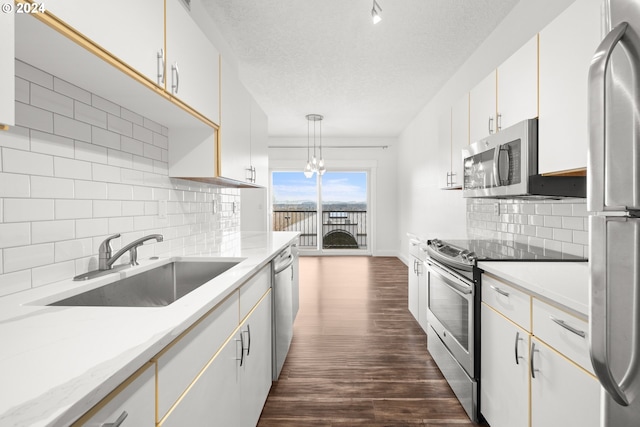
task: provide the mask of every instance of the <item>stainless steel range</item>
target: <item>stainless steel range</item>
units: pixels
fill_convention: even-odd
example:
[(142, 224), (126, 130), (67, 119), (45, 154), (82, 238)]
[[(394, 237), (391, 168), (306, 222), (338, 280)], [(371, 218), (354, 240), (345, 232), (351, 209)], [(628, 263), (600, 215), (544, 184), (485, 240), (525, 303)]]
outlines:
[(427, 241), (427, 273), (428, 303), (427, 320), (429, 324), (428, 333), (428, 350), (472, 421), (478, 422), (480, 418), (479, 403), (480, 351), (480, 311), (482, 270), (477, 267), (477, 261), (584, 261), (584, 258), (559, 252), (533, 247), (511, 241), (483, 240), (457, 240), (443, 241), (435, 239)]

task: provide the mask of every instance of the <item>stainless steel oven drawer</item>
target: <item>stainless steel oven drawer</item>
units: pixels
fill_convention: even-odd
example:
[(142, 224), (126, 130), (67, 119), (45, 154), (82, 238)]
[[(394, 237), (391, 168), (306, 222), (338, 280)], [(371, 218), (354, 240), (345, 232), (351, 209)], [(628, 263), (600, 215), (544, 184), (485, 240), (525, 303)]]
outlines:
[(456, 396), (472, 421), (478, 423), (478, 384), (476, 380), (471, 379), (449, 351), (436, 332), (429, 325), (428, 332), (428, 350), (434, 360)]

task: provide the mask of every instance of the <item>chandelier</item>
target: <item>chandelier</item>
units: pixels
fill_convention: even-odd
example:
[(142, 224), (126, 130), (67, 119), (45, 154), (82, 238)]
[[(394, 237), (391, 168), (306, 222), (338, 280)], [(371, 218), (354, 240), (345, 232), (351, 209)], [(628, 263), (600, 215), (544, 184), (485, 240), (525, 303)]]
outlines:
[[(323, 175), (326, 171), (324, 160), (322, 154), (322, 124), (323, 116), (318, 114), (309, 114), (305, 116), (308, 121), (307, 156), (307, 163), (304, 170), (304, 176), (310, 179), (313, 175), (316, 171), (319, 175)], [(316, 143), (317, 137), (316, 130), (316, 124), (318, 123), (319, 133), (319, 152), (320, 158), (316, 158)], [(310, 160), (311, 123), (313, 121), (313, 156)]]

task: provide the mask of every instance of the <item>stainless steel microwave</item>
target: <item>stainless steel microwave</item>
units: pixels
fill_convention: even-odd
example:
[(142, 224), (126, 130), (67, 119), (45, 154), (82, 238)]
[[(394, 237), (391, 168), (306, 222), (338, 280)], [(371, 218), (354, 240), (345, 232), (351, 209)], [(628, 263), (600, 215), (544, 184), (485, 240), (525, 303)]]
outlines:
[(523, 121), (502, 130), (468, 146), (462, 149), (463, 167), (463, 197), (505, 197), (520, 196), (529, 194), (529, 177), (538, 173), (538, 140), (537, 136), (538, 122), (536, 118)]

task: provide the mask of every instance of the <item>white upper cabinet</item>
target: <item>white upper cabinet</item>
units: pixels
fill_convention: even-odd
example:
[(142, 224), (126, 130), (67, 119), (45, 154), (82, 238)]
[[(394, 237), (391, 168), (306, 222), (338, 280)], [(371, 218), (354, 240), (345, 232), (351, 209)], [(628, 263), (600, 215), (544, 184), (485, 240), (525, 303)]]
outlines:
[(66, 0), (47, 2), (46, 9), (112, 55), (125, 63), (153, 82), (165, 87), (157, 75), (162, 73), (162, 59), (157, 56), (164, 48), (164, 2), (156, 0), (112, 0), (108, 1), (96, 0)]
[(469, 146), (469, 94), (467, 93), (455, 104), (452, 106), (451, 127), (451, 160), (452, 182), (454, 186), (462, 186), (464, 177), (463, 172), (462, 148)]
[(471, 90), (470, 95), (470, 118), (469, 122), (470, 130), (470, 142), (473, 143), (491, 134), (496, 132), (496, 71), (494, 70)]
[(240, 80), (237, 73), (228, 62), (222, 60), (221, 73), (221, 126), (220, 130), (221, 176), (239, 181), (246, 182), (250, 175), (251, 109), (251, 96)]
[(497, 132), (526, 119), (538, 117), (538, 38), (537, 34), (508, 59), (497, 68)]
[(250, 165), (253, 171), (253, 184), (267, 187), (269, 182), (268, 167), (268, 120), (267, 116), (255, 100), (251, 100), (251, 127), (250, 150)]
[(438, 118), (438, 153), (437, 151), (439, 169), (438, 176), (438, 183), (439, 188), (451, 188), (451, 136), (452, 132), (451, 128), (452, 110), (450, 107), (441, 112)]
[(539, 149), (539, 174), (587, 167), (588, 128), (587, 121), (588, 104), (587, 93), (587, 82), (589, 66), (594, 53), (601, 39), (600, 8), (602, 0), (580, 0), (575, 2), (540, 32), (540, 64)]
[(220, 109), (219, 100), (220, 54), (190, 16), (190, 12), (181, 0), (166, 0), (166, 90), (183, 102), (215, 123), (220, 123)]
[(15, 83), (14, 32), (15, 22), (13, 13), (4, 13), (0, 15), (0, 82), (3, 82), (0, 86), (0, 129), (5, 125), (13, 126), (15, 123)]

